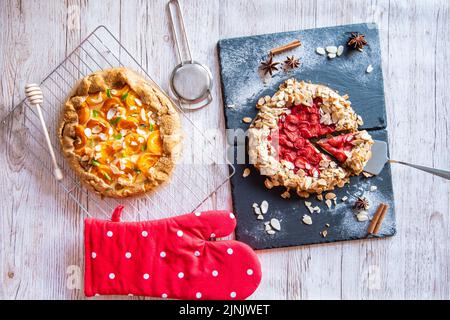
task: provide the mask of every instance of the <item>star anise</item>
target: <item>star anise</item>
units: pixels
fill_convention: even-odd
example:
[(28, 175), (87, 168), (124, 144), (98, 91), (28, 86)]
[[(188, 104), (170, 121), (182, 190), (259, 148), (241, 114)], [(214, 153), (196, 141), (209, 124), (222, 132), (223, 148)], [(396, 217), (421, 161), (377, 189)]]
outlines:
[(294, 57), (295, 56), (290, 56), (292, 57), (286, 57), (286, 60), (284, 61), (284, 65), (288, 68), (292, 69), (297, 68), (299, 67), (300, 63), (299, 59)]
[(358, 210), (366, 210), (368, 209), (370, 204), (369, 203), (368, 199), (364, 197), (358, 197), (356, 201), (355, 200), (354, 208)]
[(273, 56), (271, 55), (270, 54), (268, 58), (266, 61), (262, 61), (260, 67), (264, 73), (265, 76), (268, 72), (272, 77), (274, 71), (278, 71), (278, 67), (276, 66), (280, 63), (278, 62), (274, 62), (273, 60)]
[(366, 44), (367, 46), (367, 40), (366, 42), (365, 37), (363, 34), (352, 32), (351, 35), (348, 40), (347, 45), (352, 48), (355, 49), (362, 51), (363, 48)]

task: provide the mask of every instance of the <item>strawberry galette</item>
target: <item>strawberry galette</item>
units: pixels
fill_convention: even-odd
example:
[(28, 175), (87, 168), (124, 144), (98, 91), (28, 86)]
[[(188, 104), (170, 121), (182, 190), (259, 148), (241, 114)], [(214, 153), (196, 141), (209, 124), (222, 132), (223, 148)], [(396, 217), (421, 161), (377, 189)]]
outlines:
[(289, 190), (295, 190), (301, 197), (307, 197), (311, 193), (320, 193), (326, 190), (331, 190), (336, 186), (341, 187), (349, 180), (349, 176), (360, 174), (371, 155), (371, 146), (373, 142), (369, 134), (365, 131), (357, 131), (358, 126), (362, 124), (362, 120), (351, 107), (348, 97), (340, 95), (326, 86), (297, 81), (292, 78), (283, 83), (273, 97), (267, 96), (259, 100), (257, 106), (260, 110), (252, 124), (249, 131), (249, 154), (251, 163), (267, 178), (265, 183), (268, 188), (275, 186), (286, 186), (289, 195)]
[(158, 88), (131, 70), (124, 68), (116, 68), (93, 73), (81, 80), (65, 104), (64, 115), (58, 134), (62, 144), (63, 151), (73, 168), (89, 186), (102, 195), (116, 197), (125, 197), (153, 190), (169, 178), (180, 150), (181, 140), (181, 130), (179, 116), (172, 102)]

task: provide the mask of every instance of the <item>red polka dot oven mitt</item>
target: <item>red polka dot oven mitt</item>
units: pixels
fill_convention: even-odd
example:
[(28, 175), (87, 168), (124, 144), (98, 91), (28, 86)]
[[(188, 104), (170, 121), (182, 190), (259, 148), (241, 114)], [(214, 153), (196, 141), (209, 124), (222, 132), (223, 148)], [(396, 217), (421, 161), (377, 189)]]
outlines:
[(120, 216), (123, 206), (115, 208), (111, 221), (89, 218), (85, 220), (85, 296), (104, 295), (136, 295), (180, 299), (245, 299), (255, 291), (261, 281), (261, 267), (256, 254), (249, 246), (238, 241), (230, 240), (211, 241), (210, 238), (220, 238), (230, 235), (236, 227), (236, 219), (230, 211), (209, 211), (192, 213), (161, 220), (137, 222), (120, 222)]

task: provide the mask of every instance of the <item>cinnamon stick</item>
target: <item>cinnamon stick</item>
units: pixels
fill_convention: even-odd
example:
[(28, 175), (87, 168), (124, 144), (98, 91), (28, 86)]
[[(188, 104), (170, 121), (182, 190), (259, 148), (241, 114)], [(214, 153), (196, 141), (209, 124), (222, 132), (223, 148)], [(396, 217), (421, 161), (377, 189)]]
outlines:
[(300, 40), (295, 40), (287, 44), (270, 50), (270, 54), (273, 55), (279, 54), (286, 51), (290, 50), (299, 46), (301, 46), (301, 44)]
[(382, 203), (378, 206), (378, 207), (375, 213), (369, 226), (368, 231), (369, 234), (373, 234), (377, 224), (386, 204)]
[(378, 233), (380, 229), (385, 216), (388, 210), (389, 206), (387, 205), (385, 205), (382, 212), (381, 213), (374, 230), (374, 234), (376, 234)]

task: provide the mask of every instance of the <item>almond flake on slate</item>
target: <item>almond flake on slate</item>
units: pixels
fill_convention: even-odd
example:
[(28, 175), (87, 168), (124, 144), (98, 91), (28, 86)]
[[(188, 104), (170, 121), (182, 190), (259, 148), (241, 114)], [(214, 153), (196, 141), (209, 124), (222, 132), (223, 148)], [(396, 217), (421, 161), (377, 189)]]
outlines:
[(262, 214), (266, 214), (268, 211), (269, 204), (268, 203), (265, 199), (264, 202), (263, 200), (260, 206), (261, 212)]
[(260, 207), (254, 207), (254, 211), (256, 215), (261, 215), (262, 213)]
[(377, 190), (377, 186), (371, 186), (370, 189), (370, 191), (373, 191)]
[(330, 227), (330, 224), (328, 223), (325, 224), (326, 227)]
[(321, 194), (319, 194), (315, 197), (320, 201), (324, 200), (323, 199), (323, 195)]
[(321, 211), (321, 209), (317, 206), (316, 205), (313, 209), (314, 212), (320, 213)]
[(320, 47), (317, 47), (316, 49), (316, 53), (320, 54), (321, 55), (325, 55), (325, 53), (326, 53), (324, 48)]
[(304, 224), (311, 225), (312, 223), (312, 218), (308, 215), (303, 215), (302, 221)]
[(254, 208), (260, 206), (256, 203), (253, 203), (252, 206)]
[(280, 221), (278, 219), (274, 218), (273, 217), (270, 221), (270, 223), (271, 227), (275, 230), (280, 231), (281, 229)]
[(345, 201), (349, 199), (347, 198), (349, 197), (345, 196), (340, 199), (344, 202), (345, 202)]
[(336, 54), (334, 53), (328, 53), (327, 57), (328, 55), (328, 58), (332, 59), (336, 57)]
[(373, 67), (371, 64), (367, 67), (366, 71), (367, 73), (371, 73), (373, 71)]
[(272, 235), (276, 233), (274, 230), (267, 230), (267, 233), (270, 235)]
[(325, 199), (328, 200), (334, 199), (336, 198), (336, 194), (335, 194), (331, 192), (330, 192), (325, 195)]
[(314, 213), (314, 208), (311, 206), (309, 206), (307, 207), (310, 213)]
[(251, 123), (252, 122), (252, 118), (248, 117), (245, 117), (241, 120), (245, 123)]
[(343, 52), (344, 48), (344, 46), (340, 45), (337, 49), (337, 56), (341, 56)]
[(362, 174), (367, 178), (373, 177), (373, 174), (363, 171)]
[(271, 222), (266, 222), (265, 225), (265, 231), (273, 230), (272, 229), (272, 228), (269, 223)]
[(263, 220), (264, 218), (264, 216), (262, 215), (258, 215), (257, 218), (257, 220)]
[(245, 178), (250, 175), (250, 169), (249, 168), (245, 168), (243, 172), (242, 176)]
[(329, 209), (331, 209), (332, 204), (331, 199), (330, 201), (329, 199), (325, 201), (326, 204)]
[(310, 202), (306, 201), (304, 202), (306, 207), (309, 207), (313, 204)]
[(324, 237), (326, 237), (328, 232), (326, 231), (328, 230), (323, 230), (321, 233), (322, 237), (326, 238)]
[(363, 222), (369, 220), (369, 219), (368, 215), (366, 211), (362, 211), (358, 213), (356, 217), (359, 222)]
[(338, 48), (335, 46), (327, 46), (325, 49), (328, 53), (335, 54), (337, 53)]

